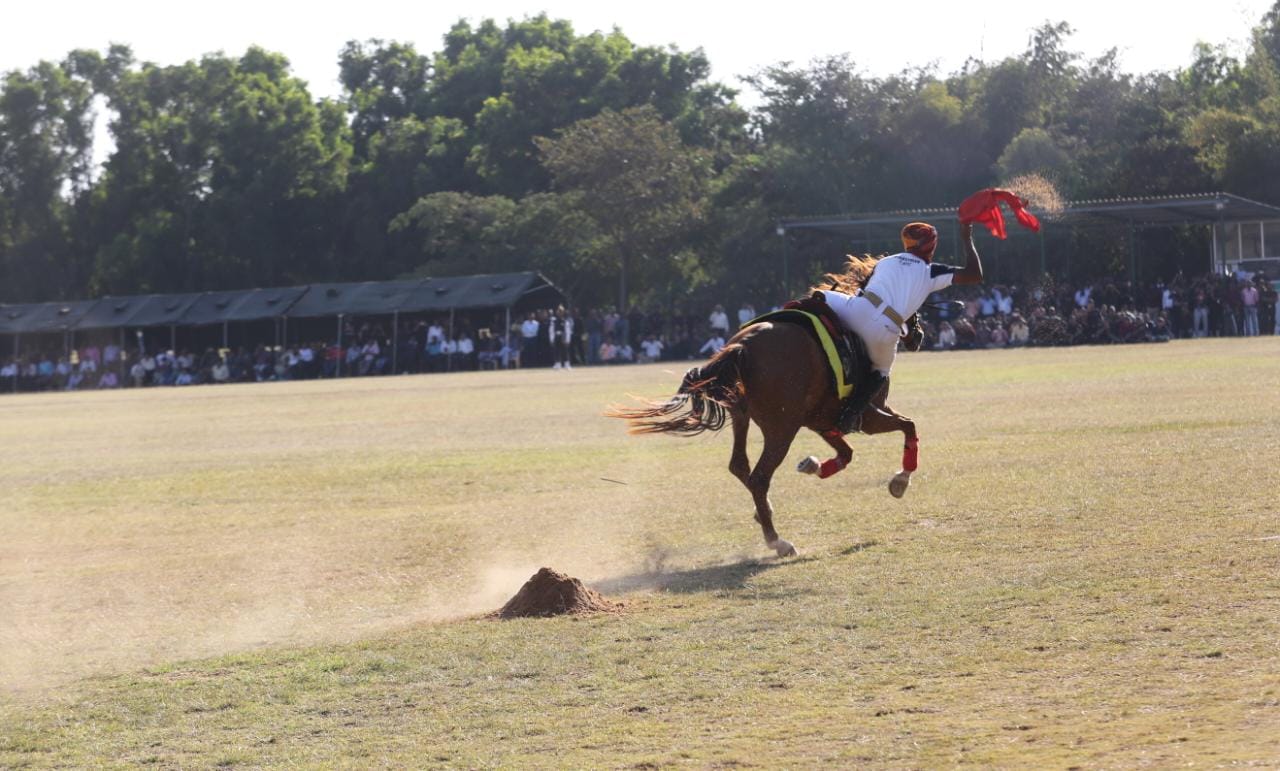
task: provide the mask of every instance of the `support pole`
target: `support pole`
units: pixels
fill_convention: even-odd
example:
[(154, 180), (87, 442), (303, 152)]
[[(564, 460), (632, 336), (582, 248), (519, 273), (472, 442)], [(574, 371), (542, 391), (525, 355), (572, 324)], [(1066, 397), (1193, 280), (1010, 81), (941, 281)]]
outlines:
[(1135, 229), (1132, 221), (1129, 221), (1128, 226), (1129, 258), (1129, 281), (1131, 285), (1136, 284), (1137, 278)]
[(13, 392), (17, 394), (18, 388), (18, 383), (20, 379), (22, 371), (22, 367), (20, 357), (20, 334), (14, 333), (14, 360), (18, 368), (13, 381)]
[(343, 345), (343, 326), (344, 314), (339, 313), (337, 317), (337, 341), (338, 355), (336, 363), (334, 377), (337, 378), (342, 376), (342, 366), (345, 360), (345, 349)]
[(398, 310), (393, 312), (393, 324), (392, 347), (393, 351), (392, 358), (392, 374), (399, 374), (398, 367), (398, 341), (399, 315)]
[(171, 351), (173, 351), (175, 355), (177, 354), (176, 337), (176, 325), (170, 325), (170, 347)]
[(229, 323), (227, 320), (223, 320), (222, 329), (223, 333), (222, 338), (223, 348), (228, 350), (229, 346)]
[[(448, 342), (454, 342), (455, 340), (454, 330), (455, 314), (455, 309), (450, 307)], [(452, 350), (447, 355), (447, 371), (452, 372)]]

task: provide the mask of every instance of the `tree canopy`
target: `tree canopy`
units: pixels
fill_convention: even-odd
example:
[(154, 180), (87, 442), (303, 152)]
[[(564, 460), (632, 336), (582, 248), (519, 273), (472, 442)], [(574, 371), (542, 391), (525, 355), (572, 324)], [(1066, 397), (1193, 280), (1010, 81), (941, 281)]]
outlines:
[[(1033, 32), (1023, 53), (993, 62), (971, 61), (954, 73), (918, 68), (872, 77), (848, 56), (764, 66), (744, 80), (760, 97), (753, 110), (742, 108), (733, 89), (712, 80), (704, 52), (635, 45), (620, 29), (579, 34), (568, 21), (546, 17), (454, 24), (433, 53), (396, 40), (349, 41), (336, 56), (341, 96), (317, 100), (292, 72), (285, 54), (252, 48), (239, 55), (209, 54), (172, 67), (137, 61), (127, 46), (78, 51), (0, 76), (0, 302), (68, 299), (106, 293), (185, 291), (319, 281), (383, 279), (410, 274), (540, 269), (584, 303), (645, 304), (709, 292), (780, 299), (782, 259), (807, 276), (831, 268), (843, 245), (817, 239), (781, 240), (773, 230), (782, 217), (953, 205), (974, 190), (1029, 171), (1051, 178), (1069, 199), (1222, 190), (1280, 203), (1280, 6), (1278, 1), (1252, 31), (1252, 44), (1241, 58), (1204, 43), (1175, 71), (1134, 74), (1121, 71), (1114, 51), (1088, 61), (1072, 50), (1070, 25), (1046, 22)], [(1076, 270), (1107, 270), (1107, 251), (1081, 247)], [(95, 121), (105, 121), (113, 147), (94, 148)]]

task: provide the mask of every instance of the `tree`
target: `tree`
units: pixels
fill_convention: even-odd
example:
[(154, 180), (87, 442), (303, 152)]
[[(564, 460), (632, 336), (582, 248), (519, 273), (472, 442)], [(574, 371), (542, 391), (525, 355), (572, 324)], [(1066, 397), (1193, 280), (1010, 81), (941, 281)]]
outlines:
[(91, 62), (75, 53), (60, 63), (42, 62), (25, 72), (7, 72), (0, 87), (0, 299), (69, 298), (79, 292), (86, 266), (75, 249), (73, 226), (86, 200), (92, 181), (93, 92)]
[(333, 261), (334, 235), (329, 214), (332, 199), (345, 185), (350, 152), (349, 132), (336, 105), (314, 102), (282, 56), (253, 47), (237, 60), (218, 54), (171, 68), (149, 65), (122, 73), (107, 95), (116, 115), (110, 126), (118, 148), (109, 160), (95, 200), (98, 251), (93, 287), (97, 291), (171, 291), (279, 283), (306, 279)]
[(536, 141), (544, 163), (566, 205), (582, 213), (594, 225), (601, 238), (601, 255), (614, 261), (618, 277), (618, 308), (627, 310), (633, 273), (650, 279), (664, 272), (677, 270), (675, 256), (703, 216), (706, 178), (709, 170), (705, 153), (685, 146), (672, 124), (663, 121), (653, 107), (639, 107), (616, 112), (608, 110), (559, 132), (555, 138), (540, 138)]

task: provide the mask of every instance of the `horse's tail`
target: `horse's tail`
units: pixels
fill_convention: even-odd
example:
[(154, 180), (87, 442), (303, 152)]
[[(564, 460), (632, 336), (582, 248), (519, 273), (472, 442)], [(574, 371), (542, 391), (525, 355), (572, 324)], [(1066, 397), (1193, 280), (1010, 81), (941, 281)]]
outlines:
[(629, 433), (671, 433), (688, 436), (719, 430), (724, 426), (728, 410), (744, 405), (744, 394), (742, 386), (741, 364), (746, 352), (741, 343), (734, 342), (725, 347), (701, 367), (692, 367), (686, 372), (676, 395), (663, 402), (646, 402), (645, 406), (635, 408), (613, 407), (604, 414), (609, 417), (622, 418), (630, 423)]

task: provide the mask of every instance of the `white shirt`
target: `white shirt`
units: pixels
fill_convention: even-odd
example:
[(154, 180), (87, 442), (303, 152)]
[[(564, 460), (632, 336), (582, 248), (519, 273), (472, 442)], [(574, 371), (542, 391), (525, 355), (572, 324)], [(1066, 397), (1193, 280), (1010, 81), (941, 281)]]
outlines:
[(444, 331), (441, 325), (433, 324), (428, 328), (427, 335), (427, 341), (429, 342), (433, 339), (437, 339), (443, 341), (444, 337)]
[(725, 342), (724, 338), (717, 334), (708, 339), (699, 350), (699, 353), (710, 353), (714, 355), (724, 348)]
[(523, 338), (533, 338), (537, 336), (539, 327), (539, 322), (535, 319), (528, 319), (521, 323), (521, 333)]
[(918, 311), (931, 293), (951, 286), (956, 268), (950, 266), (927, 262), (911, 253), (903, 252), (881, 259), (876, 265), (865, 290), (874, 293), (897, 312), (904, 320)]
[(708, 316), (709, 326), (713, 329), (718, 329), (728, 331), (729, 325), (727, 314), (722, 311), (714, 311)]
[(655, 360), (659, 358), (664, 347), (662, 341), (655, 339), (641, 341), (640, 345), (646, 356)]

